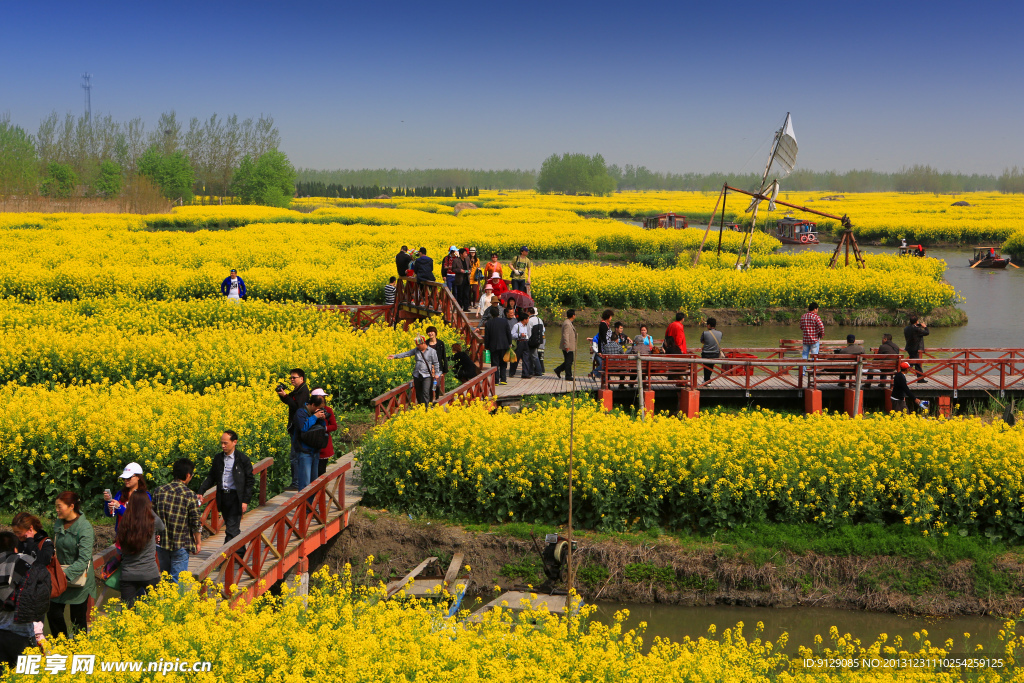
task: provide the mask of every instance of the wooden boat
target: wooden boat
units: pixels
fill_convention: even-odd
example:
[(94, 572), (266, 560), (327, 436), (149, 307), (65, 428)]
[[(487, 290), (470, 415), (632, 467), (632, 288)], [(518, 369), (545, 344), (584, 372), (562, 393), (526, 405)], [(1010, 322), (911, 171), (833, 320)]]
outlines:
[(643, 218), (643, 229), (668, 228), (682, 229), (688, 227), (688, 222), (686, 216), (678, 215), (674, 212), (670, 212), (651, 217)]
[(798, 219), (790, 216), (787, 216), (777, 222), (774, 228), (774, 236), (785, 244), (819, 244), (819, 240), (817, 234), (816, 224), (810, 221)]
[(451, 599), (451, 604), (448, 612), (449, 616), (457, 614), (468, 587), (467, 579), (457, 579), (464, 557), (464, 553), (456, 553), (452, 559), (446, 572), (442, 573), (438, 557), (429, 557), (401, 579), (389, 582), (386, 587), (386, 597), (391, 598), (403, 592), (408, 596), (432, 600)]
[(908, 256), (925, 257), (925, 250), (924, 246), (919, 244), (915, 245), (906, 245), (905, 243), (899, 248), (898, 255), (903, 256)]
[(1010, 258), (1000, 256), (996, 251), (994, 247), (974, 247), (974, 256), (969, 262), (971, 268), (1004, 269), (1011, 264)]

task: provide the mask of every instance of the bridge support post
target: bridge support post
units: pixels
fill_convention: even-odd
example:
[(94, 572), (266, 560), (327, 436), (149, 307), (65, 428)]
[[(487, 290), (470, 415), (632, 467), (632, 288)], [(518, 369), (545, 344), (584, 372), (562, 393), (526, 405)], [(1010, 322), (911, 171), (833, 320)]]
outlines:
[[(854, 417), (859, 414), (863, 414), (863, 393), (862, 391), (858, 397), (856, 390), (847, 388), (848, 389), (844, 389), (844, 410), (849, 416)], [(856, 401), (859, 405), (854, 406)], [(857, 400), (859, 397), (859, 403)]]
[(822, 412), (822, 391), (815, 389), (809, 388), (804, 390), (805, 408), (805, 413), (810, 414), (817, 414)]
[(938, 407), (937, 405), (938, 414), (948, 419), (952, 418), (951, 396), (939, 396), (938, 399)]
[(679, 404), (679, 412), (689, 418), (696, 417), (699, 411), (700, 397), (700, 392), (695, 389), (683, 389), (680, 391)]
[(304, 606), (306, 606), (306, 596), (308, 596), (309, 580), (309, 564), (308, 557), (304, 556), (299, 558), (296, 567), (296, 571), (298, 575), (297, 586), (297, 593), (303, 597)]
[(884, 392), (884, 396), (883, 407), (885, 413), (889, 413), (892, 412), (892, 390), (887, 388)]
[(609, 389), (601, 389), (599, 393), (601, 403), (604, 410), (610, 412), (613, 408), (613, 392)]
[(652, 389), (651, 391), (644, 391), (643, 396), (645, 411), (648, 415), (653, 414), (654, 410), (655, 393)]

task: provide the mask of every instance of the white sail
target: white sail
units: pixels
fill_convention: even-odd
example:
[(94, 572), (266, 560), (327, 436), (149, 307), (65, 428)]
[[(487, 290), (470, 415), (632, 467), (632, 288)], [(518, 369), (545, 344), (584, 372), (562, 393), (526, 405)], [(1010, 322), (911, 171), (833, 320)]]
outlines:
[(782, 177), (791, 173), (795, 166), (798, 150), (798, 146), (795, 136), (791, 117), (788, 113), (786, 120), (780, 134), (774, 159), (778, 166), (785, 170)]

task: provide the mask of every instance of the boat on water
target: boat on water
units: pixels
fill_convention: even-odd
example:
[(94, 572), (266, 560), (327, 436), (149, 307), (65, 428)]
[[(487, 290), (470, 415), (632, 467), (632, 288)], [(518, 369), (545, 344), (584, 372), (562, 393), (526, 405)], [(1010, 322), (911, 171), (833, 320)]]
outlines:
[(806, 220), (799, 219), (791, 216), (786, 216), (778, 221), (775, 225), (773, 235), (784, 244), (819, 244), (816, 223)]
[(904, 242), (899, 248), (898, 255), (903, 256), (925, 257), (925, 246), (919, 244), (915, 245), (908, 245)]
[(646, 218), (643, 219), (643, 229), (668, 228), (683, 229), (688, 227), (688, 222), (686, 216), (677, 214), (673, 212), (669, 212)]
[(970, 268), (1004, 269), (1011, 264), (1010, 258), (1001, 256), (997, 253), (994, 247), (974, 247), (974, 256), (969, 262)]

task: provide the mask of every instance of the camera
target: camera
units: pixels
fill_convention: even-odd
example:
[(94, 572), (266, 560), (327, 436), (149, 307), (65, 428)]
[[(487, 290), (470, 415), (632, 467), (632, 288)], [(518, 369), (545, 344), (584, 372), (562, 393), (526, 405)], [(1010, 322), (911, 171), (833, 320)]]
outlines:
[(280, 391), (287, 390), (287, 387), (283, 384), (279, 383), (276, 387), (275, 391)]

